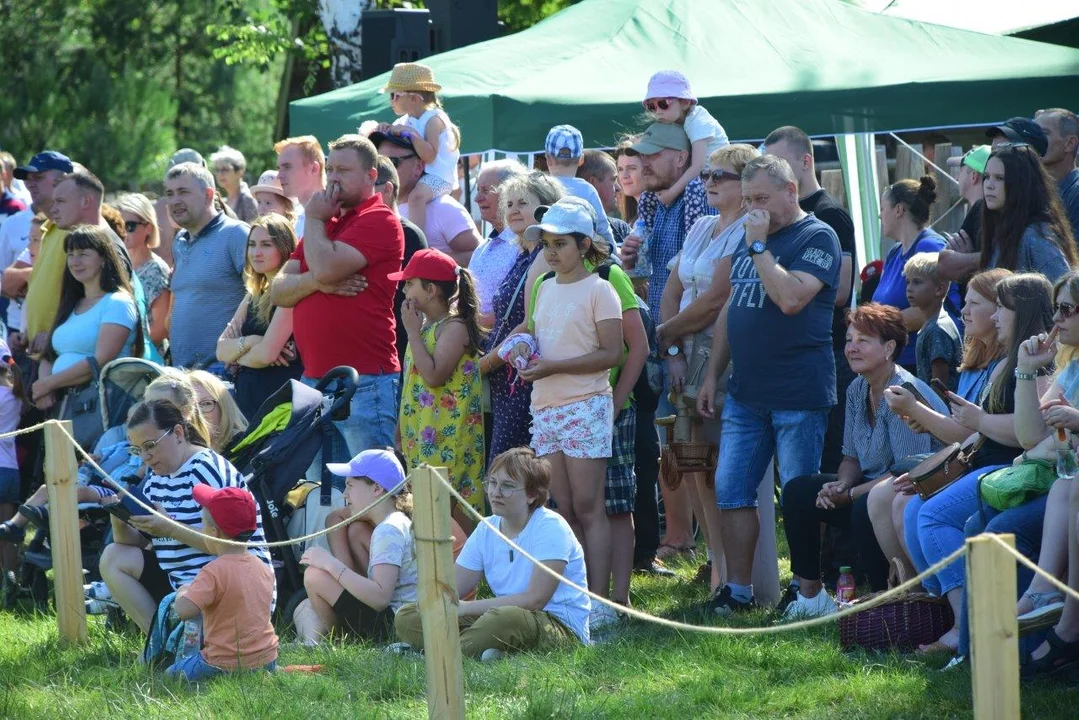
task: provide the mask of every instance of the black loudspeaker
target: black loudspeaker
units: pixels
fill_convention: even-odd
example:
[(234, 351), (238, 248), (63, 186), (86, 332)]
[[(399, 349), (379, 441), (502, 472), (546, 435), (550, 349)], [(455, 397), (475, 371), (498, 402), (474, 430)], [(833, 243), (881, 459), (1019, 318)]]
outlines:
[(462, 47), (494, 38), (500, 36), (500, 29), (497, 13), (498, 0), (425, 0), (425, 5), (430, 11), (433, 28), (433, 51), (442, 52)]
[(403, 62), (414, 62), (430, 55), (432, 51), (431, 38), (431, 14), (428, 10), (398, 9), (388, 10), (372, 10), (363, 12), (361, 38), (361, 56), (363, 77), (369, 78), (390, 70), (395, 64)]

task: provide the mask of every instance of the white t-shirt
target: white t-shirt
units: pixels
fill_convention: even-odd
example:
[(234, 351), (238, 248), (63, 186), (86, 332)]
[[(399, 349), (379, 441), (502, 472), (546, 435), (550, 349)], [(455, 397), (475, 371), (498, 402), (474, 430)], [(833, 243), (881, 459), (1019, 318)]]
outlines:
[(305, 226), (305, 210), (304, 206), (297, 203), (298, 211), (297, 218), (294, 224), (294, 229), (297, 239), (302, 239), (303, 237)]
[(389, 605), (390, 609), (396, 613), (402, 605), (417, 601), (418, 568), (411, 520), (401, 512), (395, 511), (375, 527), (371, 537), (368, 575), (370, 579), (375, 566), (383, 564), (393, 565), (399, 568), (399, 574)]
[(719, 215), (701, 217), (691, 228), (686, 237), (681, 253), (670, 263), (678, 262), (678, 275), (683, 287), (683, 293), (680, 299), (679, 312), (683, 311), (699, 296), (710, 288), (713, 280), (716, 266), (720, 260), (733, 254), (744, 241), (745, 232), (744, 227), (740, 222), (733, 223), (717, 237), (712, 237), (715, 227), (720, 219)]
[[(465, 208), (450, 196), (444, 195), (431, 201), (426, 208), (426, 221), (424, 230), (429, 248), (437, 249), (448, 254), (452, 252), (448, 243), (463, 232), (476, 231), (475, 223)], [(402, 202), (399, 206), (400, 216), (410, 220), (408, 202)]]
[(730, 144), (726, 132), (719, 122), (700, 105), (696, 104), (686, 117), (683, 126), (684, 130), (692, 143), (702, 139), (708, 139), (707, 157), (717, 150)]
[[(496, 597), (526, 592), (533, 572), (543, 572), (533, 569), (532, 562), (516, 553), (511, 559), (508, 544), (481, 522), (466, 542), (456, 562), (465, 569), (482, 572), (487, 583)], [(566, 521), (558, 514), (542, 506), (534, 511), (527, 524), (514, 542), (538, 560), (567, 562), (562, 576), (580, 586), (586, 586), (587, 580), (583, 549)], [(559, 583), (553, 595), (543, 610), (560, 620), (585, 644), (590, 644), (588, 624), (591, 602), (588, 596), (564, 583)], [(501, 516), (492, 516), (487, 519), (497, 528), (501, 528)]]
[[(29, 234), (34, 211), (28, 208), (6, 218), (0, 225), (0, 272), (12, 266), (19, 258), (22, 252), (27, 250), (29, 242)], [(22, 303), (12, 299), (8, 307), (7, 322), (9, 329), (22, 329), (21, 311)]]
[(456, 190), (458, 186), (457, 164), (460, 157), (460, 153), (451, 130), (452, 122), (448, 116), (443, 110), (436, 108), (430, 108), (417, 119), (407, 114), (396, 119), (394, 125), (406, 125), (417, 133), (421, 138), (426, 139), (426, 126), (432, 118), (437, 117), (441, 119), (444, 125), (444, 130), (439, 135), (436, 158), (432, 163), (425, 163), (425, 171), (440, 178)]

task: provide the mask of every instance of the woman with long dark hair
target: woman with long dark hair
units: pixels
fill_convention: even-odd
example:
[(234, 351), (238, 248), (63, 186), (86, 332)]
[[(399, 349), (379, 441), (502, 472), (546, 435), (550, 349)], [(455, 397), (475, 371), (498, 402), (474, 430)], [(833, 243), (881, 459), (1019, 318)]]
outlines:
[(79, 387), (93, 380), (98, 370), (118, 357), (142, 356), (144, 339), (132, 288), (126, 269), (107, 231), (97, 226), (82, 225), (74, 228), (64, 240), (67, 265), (62, 281), (59, 305), (38, 379), (32, 386), (32, 400), (42, 410), (54, 407), (57, 391)]
[(1072, 231), (1052, 182), (1043, 167), (1036, 151), (1025, 143), (1007, 143), (995, 146), (987, 162), (983, 185), (985, 203), (982, 211), (980, 267), (985, 268), (1001, 267), (1017, 272), (1039, 272), (1053, 283), (1079, 262)]

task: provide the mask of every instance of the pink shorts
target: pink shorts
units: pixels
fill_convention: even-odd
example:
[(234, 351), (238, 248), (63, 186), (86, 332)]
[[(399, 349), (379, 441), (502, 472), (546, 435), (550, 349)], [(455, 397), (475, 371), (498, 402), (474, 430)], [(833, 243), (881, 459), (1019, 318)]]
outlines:
[(532, 446), (538, 457), (560, 452), (572, 458), (590, 459), (609, 458), (612, 451), (613, 403), (611, 395), (597, 395), (564, 405), (545, 408), (533, 412), (532, 430), (533, 434)]

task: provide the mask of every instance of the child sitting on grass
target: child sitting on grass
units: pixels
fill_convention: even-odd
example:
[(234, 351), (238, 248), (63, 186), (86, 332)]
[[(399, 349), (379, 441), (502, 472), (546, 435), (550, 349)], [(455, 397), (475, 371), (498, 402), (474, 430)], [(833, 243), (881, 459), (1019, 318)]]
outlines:
[(942, 307), (949, 290), (950, 283), (939, 278), (937, 271), (937, 261), (939, 254), (934, 251), (914, 254), (906, 263), (903, 271), (907, 281), (907, 298), (910, 306), (921, 311), (928, 320), (918, 333), (916, 344), (916, 376), (928, 385), (934, 379), (942, 380), (952, 392), (956, 389), (958, 378), (957, 368), (962, 358), (963, 344), (959, 331), (951, 317)]
[[(275, 670), (278, 653), (278, 640), (271, 622), (271, 606), (274, 588), (274, 575), (269, 566), (242, 546), (207, 540), (208, 550), (218, 557), (201, 569), (193, 582), (177, 591), (174, 609), (182, 621), (203, 617), (203, 643), (201, 651), (180, 659), (167, 669), (167, 675), (193, 682), (209, 679), (222, 673), (256, 669)], [(213, 537), (245, 542), (254, 534), (257, 524), (255, 499), (250, 492), (236, 487), (214, 488), (207, 484), (196, 484), (192, 490), (193, 498), (202, 508), (202, 532)]]

